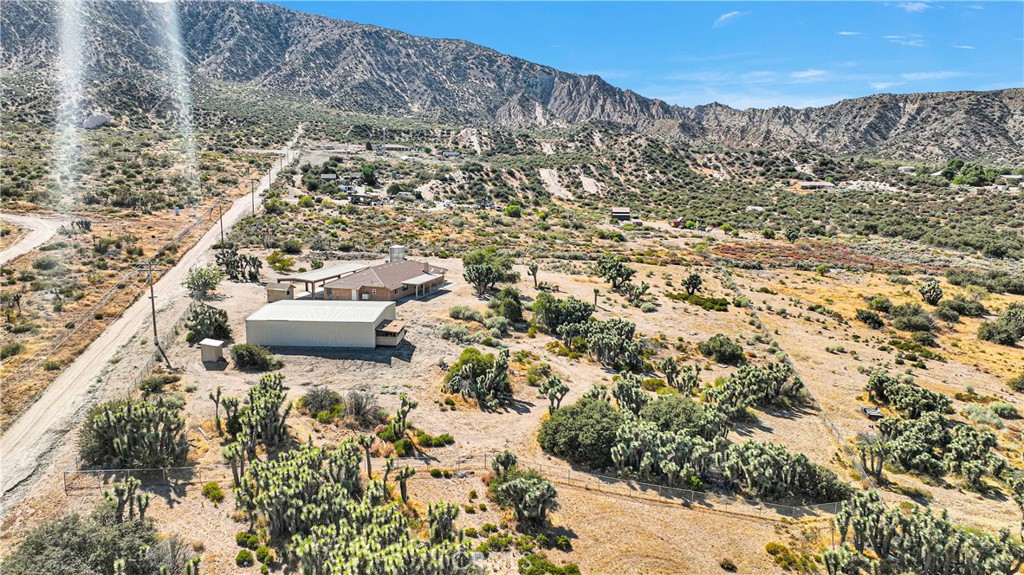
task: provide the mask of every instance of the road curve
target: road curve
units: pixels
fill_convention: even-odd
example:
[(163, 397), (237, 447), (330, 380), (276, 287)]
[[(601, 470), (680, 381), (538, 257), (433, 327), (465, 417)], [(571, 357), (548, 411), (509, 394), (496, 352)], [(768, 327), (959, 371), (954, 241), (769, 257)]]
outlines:
[[(0, 439), (0, 517), (4, 517), (40, 476), (63, 439), (75, 426), (89, 404), (90, 390), (110, 358), (146, 324), (150, 315), (150, 305), (146, 297), (141, 297), (116, 320), (54, 381), (31, 407), (21, 415)], [(154, 288), (158, 309), (178, 298), (187, 297), (181, 283), (190, 268), (209, 259), (209, 251), (220, 238), (220, 227), (212, 224), (209, 229), (189, 251), (155, 283)], [(246, 195), (237, 199), (229, 210), (223, 213), (224, 224), (229, 227), (251, 211), (251, 198)], [(293, 139), (280, 152), (289, 164), (293, 159), (292, 149), (303, 131), (300, 125)], [(266, 190), (279, 171), (275, 164), (268, 176), (262, 178), (257, 189), (258, 195)]]
[(50, 239), (64, 222), (58, 219), (39, 217), (10, 213), (0, 213), (0, 219), (11, 223), (28, 230), (28, 234), (14, 245), (0, 251), (0, 266), (38, 247)]

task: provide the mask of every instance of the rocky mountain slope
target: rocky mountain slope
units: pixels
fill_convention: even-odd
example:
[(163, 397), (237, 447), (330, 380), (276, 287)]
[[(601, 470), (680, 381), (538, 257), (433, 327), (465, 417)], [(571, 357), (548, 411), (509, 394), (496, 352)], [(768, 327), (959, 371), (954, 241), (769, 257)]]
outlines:
[[(336, 108), (369, 113), (418, 117), (449, 122), (529, 128), (604, 122), (702, 144), (737, 146), (790, 146), (807, 143), (837, 152), (935, 160), (953, 156), (1024, 164), (1024, 90), (871, 96), (820, 108), (796, 109), (738, 110), (717, 104), (685, 109), (614, 87), (597, 76), (579, 76), (539, 65), (463, 41), (417, 37), (395, 31), (307, 14), (255, 2), (185, 1), (178, 5), (178, 20), (190, 71), (195, 77), (318, 100)], [(92, 102), (101, 108), (105, 101), (123, 102), (125, 92), (158, 99), (168, 85), (167, 44), (172, 23), (165, 3), (91, 0), (78, 8), (83, 24), (87, 84)], [(4, 76), (52, 75), (58, 52), (60, 29), (55, 3), (26, 0), (6, 0), (0, 8), (0, 59)]]

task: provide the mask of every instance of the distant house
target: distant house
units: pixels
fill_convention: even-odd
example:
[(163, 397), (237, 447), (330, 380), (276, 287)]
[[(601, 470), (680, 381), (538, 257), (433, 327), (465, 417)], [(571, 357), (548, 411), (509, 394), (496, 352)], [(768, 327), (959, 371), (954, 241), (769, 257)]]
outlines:
[(272, 303), (276, 301), (294, 299), (295, 291), (295, 285), (292, 283), (284, 283), (272, 282), (267, 284), (266, 289), (268, 303)]
[(629, 221), (632, 219), (631, 210), (629, 207), (611, 207), (611, 214), (612, 218), (618, 221)]
[(1001, 180), (1008, 185), (1015, 186), (1013, 185), (1019, 186), (1024, 180), (1024, 175), (1010, 174), (1002, 175), (997, 177), (997, 181)]
[(444, 283), (446, 270), (428, 263), (403, 259), (378, 265), (333, 281), (326, 284), (327, 299), (357, 301), (394, 301), (407, 297), (420, 297), (435, 292)]
[(349, 193), (348, 194), (349, 203), (357, 205), (372, 205), (383, 201), (383, 195), (368, 193), (362, 190), (357, 190)]
[(461, 157), (461, 153), (457, 152), (442, 152), (441, 156), (449, 158), (456, 158)]
[(801, 182), (797, 182), (794, 187), (798, 190), (810, 190), (831, 189), (836, 187), (834, 183), (822, 181), (803, 181)]
[(405, 152), (410, 151), (410, 147), (398, 144), (386, 144), (382, 147), (386, 151)]
[(899, 172), (904, 173), (912, 174), (916, 172), (917, 168), (913, 166), (899, 166), (897, 169)]
[(320, 178), (325, 181), (336, 181), (338, 178), (337, 174), (333, 173), (322, 173), (321, 175), (320, 173)]

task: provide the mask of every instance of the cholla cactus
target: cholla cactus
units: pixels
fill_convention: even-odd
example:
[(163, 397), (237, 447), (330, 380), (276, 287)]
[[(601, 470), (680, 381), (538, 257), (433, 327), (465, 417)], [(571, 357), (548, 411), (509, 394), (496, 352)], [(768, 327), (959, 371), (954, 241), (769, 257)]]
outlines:
[(269, 446), (279, 445), (287, 436), (287, 427), (285, 421), (292, 407), (290, 402), (281, 413), (281, 408), (286, 397), (283, 383), (284, 377), (279, 372), (262, 376), (258, 384), (249, 389), (247, 400), (248, 408), (239, 418), (240, 427), (239, 440), (252, 459), (257, 445), (262, 444)]
[[(1012, 538), (1007, 530), (1001, 530), (997, 537), (963, 530), (954, 526), (944, 510), (939, 516), (925, 508), (915, 508), (907, 514), (896, 508), (887, 508), (875, 491), (857, 493), (843, 504), (836, 516), (836, 523), (843, 545), (849, 539), (852, 547), (845, 546), (842, 551), (824, 557), (830, 575), (841, 575), (882, 572), (919, 573), (940, 573), (954, 575), (969, 575), (1010, 574), (1018, 571), (1024, 558), (1024, 547)], [(870, 549), (872, 557), (864, 554)]]
[(455, 539), (454, 521), (459, 512), (459, 507), (451, 503), (443, 501), (429, 504), (428, 509), (427, 516), (430, 523), (430, 538), (433, 543), (439, 543), (445, 541), (451, 541)]
[(658, 367), (662, 372), (669, 387), (676, 388), (677, 379), (681, 372), (678, 362), (672, 357), (665, 357), (658, 363)]
[(188, 449), (188, 444), (184, 433), (185, 423), (177, 408), (166, 405), (161, 397), (154, 402), (142, 401), (127, 402), (107, 407), (91, 421), (92, 444), (86, 456), (92, 462), (112, 465), (123, 468), (147, 468), (164, 467), (184, 459)]
[(511, 504), (518, 521), (533, 524), (543, 523), (546, 519), (548, 512), (558, 508), (557, 492), (552, 483), (538, 476), (520, 475), (498, 485), (494, 492), (499, 499)]
[(505, 450), (494, 457), (491, 463), (491, 467), (496, 476), (500, 477), (504, 475), (518, 464), (518, 457), (511, 451)]
[(612, 391), (612, 394), (621, 409), (628, 411), (635, 415), (639, 414), (641, 410), (651, 399), (642, 389), (640, 377), (634, 374), (629, 373), (625, 373), (620, 375)]

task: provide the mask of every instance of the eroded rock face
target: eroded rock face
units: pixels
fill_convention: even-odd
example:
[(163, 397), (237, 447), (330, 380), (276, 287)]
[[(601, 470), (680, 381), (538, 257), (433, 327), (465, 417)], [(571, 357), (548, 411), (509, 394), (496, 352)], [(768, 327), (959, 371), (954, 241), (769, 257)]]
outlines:
[[(719, 104), (682, 108), (616, 88), (599, 77), (565, 73), (463, 41), (418, 37), (391, 30), (292, 11), (275, 5), (252, 2), (187, 1), (179, 4), (180, 27), (194, 82), (241, 86), (252, 91), (287, 94), (317, 100), (341, 109), (378, 114), (422, 116), (445, 121), (522, 128), (587, 123), (615, 123), (635, 130), (696, 143), (736, 146), (790, 146), (810, 144), (841, 153), (938, 160), (952, 156), (1000, 162), (1024, 163), (1024, 90), (869, 96), (819, 108), (798, 109), (788, 108), (738, 110)], [(105, 94), (93, 95), (114, 109), (160, 111), (167, 96), (166, 35), (161, 5), (146, 1), (99, 0), (85, 4), (87, 77), (101, 81)], [(0, 21), (0, 60), (5, 74), (51, 74), (59, 47), (54, 3), (7, 0)]]

